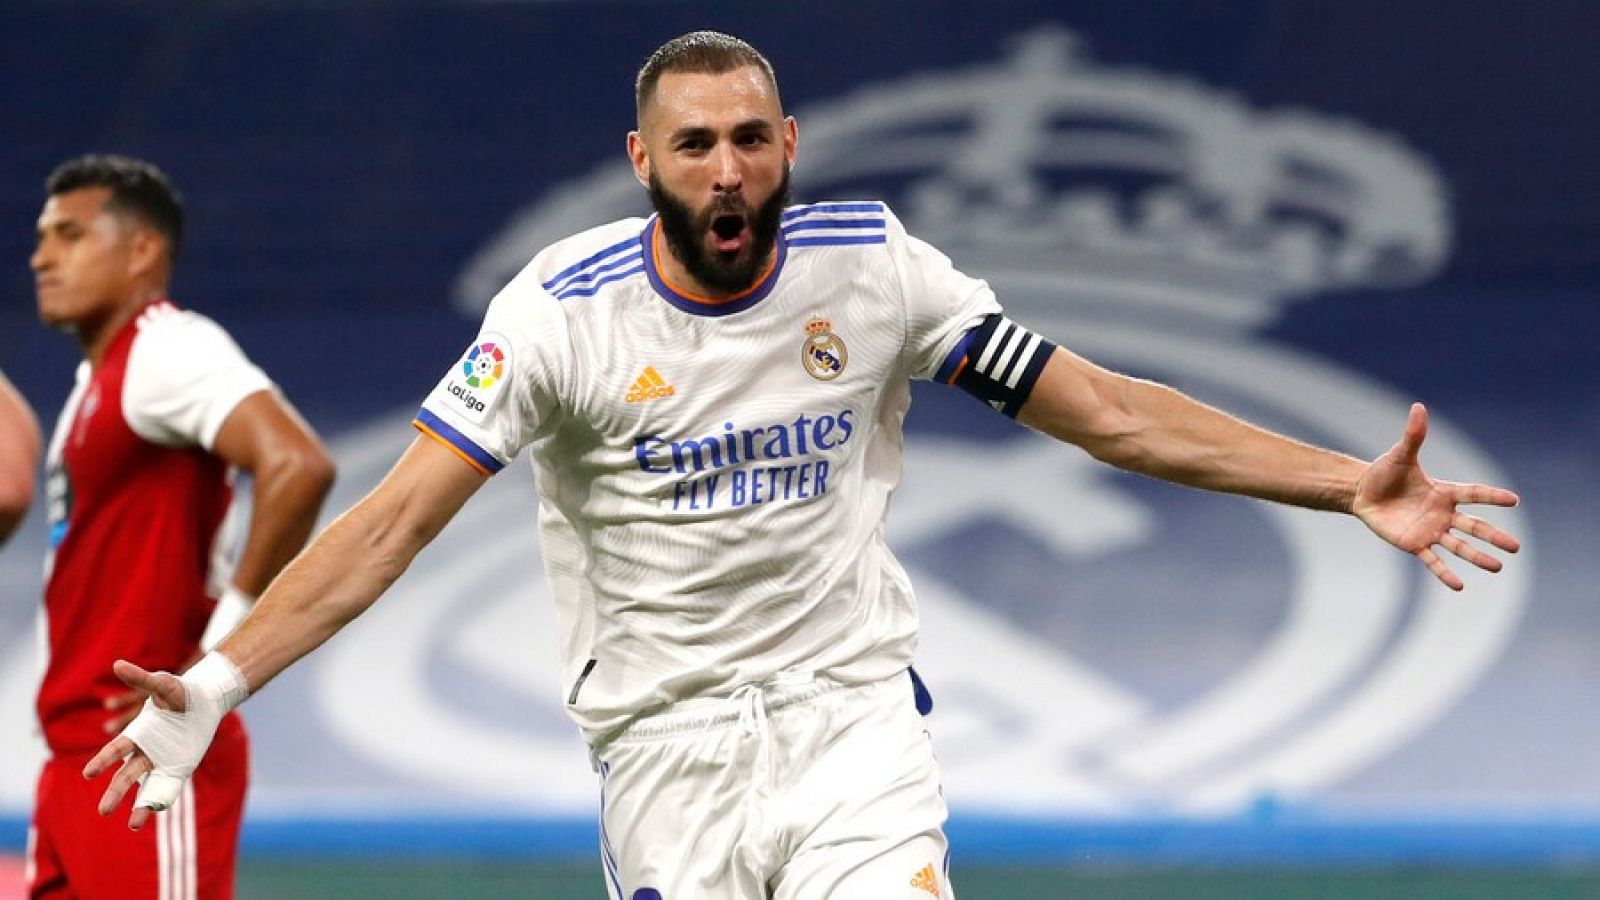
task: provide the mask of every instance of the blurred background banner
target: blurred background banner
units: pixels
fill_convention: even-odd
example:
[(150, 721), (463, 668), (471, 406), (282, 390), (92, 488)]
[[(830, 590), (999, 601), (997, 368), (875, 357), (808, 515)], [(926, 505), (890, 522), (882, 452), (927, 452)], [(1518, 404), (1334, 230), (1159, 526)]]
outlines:
[[(689, 29), (713, 27), (748, 38), (775, 63), (786, 107), (801, 121), (796, 200), (879, 198), (970, 273), (989, 279), (1013, 316), (1103, 364), (1160, 379), (1267, 426), (1369, 458), (1393, 443), (1415, 398), (1434, 413), (1424, 464), (1441, 477), (1509, 484), (1525, 504), (1495, 517), (1527, 545), (1502, 574), (1453, 595), (1351, 520), (1181, 490), (1115, 472), (1013, 425), (949, 388), (918, 386), (890, 532), (917, 584), (925, 628), (918, 666), (935, 694), (934, 731), (960, 847), (970, 853), (1052, 855), (1091, 845), (1108, 856), (1600, 858), (1600, 667), (1600, 457), (1600, 124), (1600, 58), (1590, 52), (1600, 12), (1586, 4), (1306, 2), (898, 4), (851, 1), (775, 5), (617, 2), (464, 4), (8, 4), (0, 9), (1, 365), (51, 424), (70, 385), (77, 347), (36, 323), (27, 263), (45, 175), (61, 159), (94, 150), (156, 160), (186, 193), (191, 224), (174, 296), (224, 323), (329, 441), (341, 466), (331, 515), (369, 491), (411, 439), (410, 414), (471, 338), (487, 301), (545, 242), (648, 207), (623, 158), (635, 69), (658, 43)], [(531, 476), (522, 464), (495, 478), (379, 606), (247, 706), (256, 759), (246, 846), (308, 846), (333, 839), (315, 823), (362, 821), (356, 849), (587, 848), (598, 787), (559, 699), (554, 623), (534, 536)], [(0, 559), (0, 846), (20, 848), (38, 752), (30, 733), (43, 518), (38, 509)]]

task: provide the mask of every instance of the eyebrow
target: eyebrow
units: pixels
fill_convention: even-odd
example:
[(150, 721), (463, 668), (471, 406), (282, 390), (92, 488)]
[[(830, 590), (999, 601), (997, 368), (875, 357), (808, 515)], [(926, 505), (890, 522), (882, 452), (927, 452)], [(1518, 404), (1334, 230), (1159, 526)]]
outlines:
[(35, 230), (36, 235), (42, 236), (48, 232), (58, 232), (74, 228), (80, 228), (84, 226), (76, 218), (58, 218), (49, 222), (36, 221)]
[[(775, 131), (772, 123), (762, 118), (752, 118), (736, 124), (731, 130), (733, 134), (740, 135), (753, 133), (766, 134), (771, 134)], [(670, 140), (676, 142), (691, 138), (708, 138), (715, 137), (716, 133), (715, 129), (702, 125), (692, 125), (682, 127), (671, 133)]]

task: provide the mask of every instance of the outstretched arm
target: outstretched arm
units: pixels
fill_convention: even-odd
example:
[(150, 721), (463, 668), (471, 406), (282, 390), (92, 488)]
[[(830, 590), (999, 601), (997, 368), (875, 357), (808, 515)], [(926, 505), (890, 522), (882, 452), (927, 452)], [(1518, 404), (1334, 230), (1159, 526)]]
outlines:
[(257, 691), (296, 660), (306, 655), (367, 609), (407, 569), (417, 553), (434, 538), (487, 479), (431, 437), (419, 436), (375, 490), (338, 518), (278, 576), (240, 627), (217, 648), (238, 668), (251, 692)]
[[(433, 439), (420, 436), (375, 490), (332, 523), (272, 583), (240, 626), (183, 679), (168, 673), (152, 673), (120, 660), (114, 670), (129, 686), (150, 693), (154, 708), (149, 707), (120, 735), (105, 745), (84, 769), (85, 777), (96, 777), (126, 757), (126, 762), (112, 779), (100, 803), (101, 814), (110, 813), (138, 780), (156, 770), (139, 797), (142, 805), (154, 784), (173, 791), (198, 763), (221, 716), (246, 694), (258, 690), (294, 662), (313, 650), (372, 605), (487, 479)], [(128, 823), (137, 830), (148, 819), (151, 809), (137, 804)], [(152, 802), (158, 811), (167, 804), (158, 798)]]
[(1404, 436), (1392, 450), (1370, 464), (1349, 456), (1311, 446), (1256, 427), (1196, 401), (1167, 386), (1114, 373), (1060, 348), (1054, 351), (1017, 419), (1047, 434), (1082, 447), (1095, 458), (1127, 470), (1194, 487), (1246, 495), (1297, 506), (1355, 514), (1384, 540), (1419, 557), (1444, 584), (1458, 591), (1464, 585), (1431, 548), (1437, 544), (1485, 570), (1499, 571), (1499, 561), (1461, 539), (1456, 530), (1511, 553), (1518, 549), (1517, 539), (1488, 523), (1455, 511), (1461, 502), (1513, 506), (1518, 497), (1502, 488), (1435, 481), (1421, 469), (1417, 455), (1426, 432), (1426, 411), (1414, 405)]

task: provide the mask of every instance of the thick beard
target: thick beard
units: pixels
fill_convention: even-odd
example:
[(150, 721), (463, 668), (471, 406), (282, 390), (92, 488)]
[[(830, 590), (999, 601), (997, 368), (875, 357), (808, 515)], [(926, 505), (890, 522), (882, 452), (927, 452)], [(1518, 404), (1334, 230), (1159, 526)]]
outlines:
[[(697, 215), (688, 204), (668, 191), (652, 171), (648, 192), (670, 251), (697, 283), (717, 294), (730, 295), (749, 290), (761, 275), (776, 241), (783, 211), (789, 201), (789, 168), (786, 163), (782, 180), (772, 196), (753, 212), (741, 194), (722, 195)], [(751, 232), (751, 241), (746, 252), (727, 254), (710, 249), (704, 240), (714, 218), (724, 212), (744, 215)]]

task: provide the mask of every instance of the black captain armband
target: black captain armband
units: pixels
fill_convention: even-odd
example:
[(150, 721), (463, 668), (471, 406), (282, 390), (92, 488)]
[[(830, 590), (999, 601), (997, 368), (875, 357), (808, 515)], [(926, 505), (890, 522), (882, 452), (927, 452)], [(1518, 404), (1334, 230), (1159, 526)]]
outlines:
[(1032, 391), (1046, 363), (1056, 348), (1055, 344), (1000, 315), (991, 315), (966, 334), (946, 358), (935, 376), (936, 380), (957, 386), (1009, 417), (1015, 418)]

